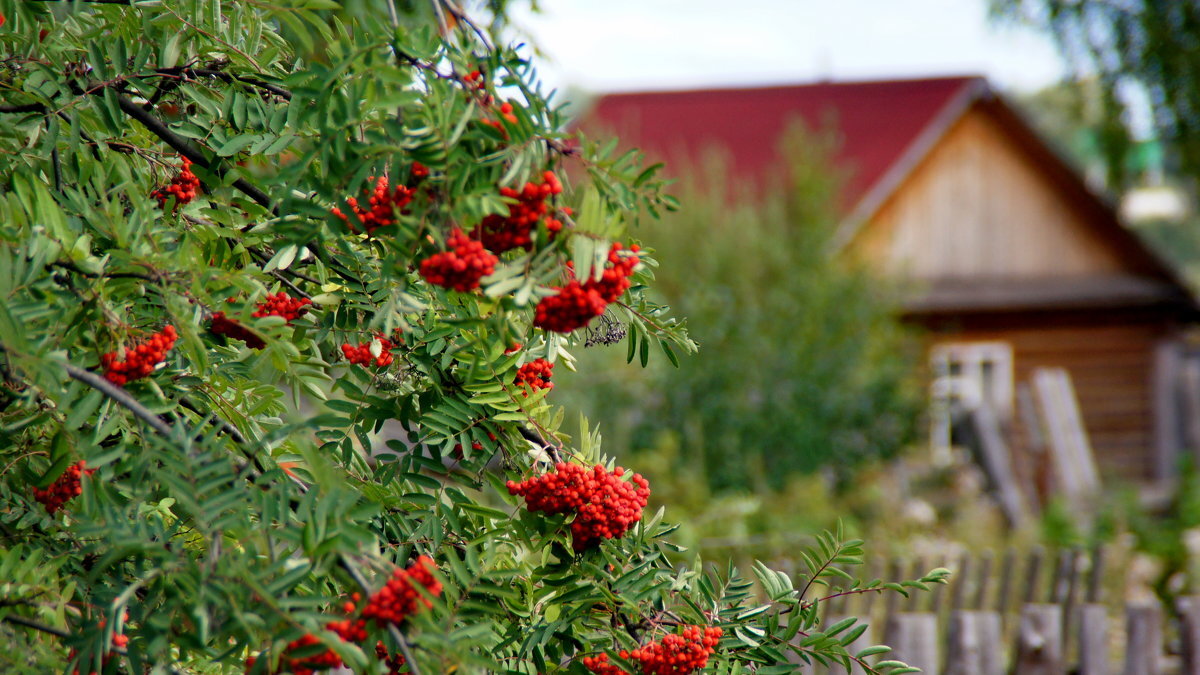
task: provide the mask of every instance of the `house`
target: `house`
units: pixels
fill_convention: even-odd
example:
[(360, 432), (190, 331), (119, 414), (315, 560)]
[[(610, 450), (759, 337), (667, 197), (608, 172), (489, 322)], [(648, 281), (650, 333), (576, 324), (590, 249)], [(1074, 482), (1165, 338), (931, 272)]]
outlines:
[(778, 142), (791, 121), (801, 119), (812, 129), (831, 128), (837, 137), (836, 164), (850, 173), (840, 198), (844, 216), (836, 238), (843, 253), (914, 283), (904, 307), (905, 318), (926, 328), (931, 366), (961, 399), (990, 404), (1018, 451), (1030, 451), (1037, 421), (1022, 410), (1035, 368), (1064, 367), (1073, 383), (1084, 428), (1102, 475), (1144, 481), (1171, 477), (1184, 444), (1180, 370), (1185, 354), (1184, 329), (1197, 315), (1197, 303), (1173, 270), (1122, 225), (1112, 204), (1090, 191), (1083, 181), (981, 77), (958, 77), (916, 80), (834, 83), (758, 88), (616, 94), (600, 96), (578, 126), (617, 133), (625, 146), (643, 148), (650, 159), (685, 168), (713, 145), (726, 151), (737, 174), (759, 180), (779, 165)]

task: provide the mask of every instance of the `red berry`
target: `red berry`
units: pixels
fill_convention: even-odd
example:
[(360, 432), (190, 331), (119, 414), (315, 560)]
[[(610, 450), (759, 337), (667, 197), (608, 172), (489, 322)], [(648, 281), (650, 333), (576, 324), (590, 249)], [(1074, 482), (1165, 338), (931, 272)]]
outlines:
[[(377, 228), (390, 226), (396, 223), (397, 213), (406, 213), (405, 209), (412, 200), (415, 193), (411, 186), (399, 185), (390, 190), (387, 177), (369, 177), (374, 183), (374, 188), (363, 188), (362, 197), (368, 206), (363, 208), (357, 198), (350, 197), (345, 200), (355, 218), (351, 219), (339, 208), (331, 208), (331, 213), (345, 222), (352, 232), (363, 231), (371, 235)], [(419, 163), (414, 162), (410, 172), (413, 184), (428, 176), (428, 169)]]
[(158, 188), (151, 192), (151, 197), (159, 202), (160, 208), (164, 208), (171, 197), (175, 198), (176, 207), (186, 205), (194, 199), (201, 184), (199, 180), (190, 169), (192, 163), (188, 158), (182, 157), (182, 168), (180, 172), (167, 186)]
[(544, 222), (551, 237), (563, 228), (561, 221), (548, 215), (548, 209), (545, 201), (548, 197), (562, 193), (562, 184), (552, 172), (545, 171), (542, 184), (528, 183), (519, 191), (505, 187), (500, 189), (501, 196), (516, 202), (509, 205), (508, 215), (493, 214), (485, 217), (478, 229), (481, 241), (487, 249), (497, 254), (516, 248), (532, 249), (532, 231), (538, 222)]
[(32, 488), (34, 499), (43, 505), (51, 516), (67, 502), (82, 493), (81, 478), (82, 474), (93, 475), (97, 469), (86, 469), (86, 462), (82, 460), (69, 466), (51, 485), (44, 489)]
[(116, 351), (101, 355), (101, 364), (104, 368), (106, 379), (115, 384), (123, 386), (129, 381), (149, 376), (158, 364), (165, 361), (166, 353), (171, 350), (178, 337), (174, 327), (168, 324), (161, 332), (155, 334), (145, 342), (125, 349), (125, 360), (118, 360)]
[(549, 381), (552, 375), (553, 364), (546, 360), (540, 358), (520, 366), (514, 379), (514, 384), (528, 387), (530, 390), (547, 389), (552, 389), (554, 385)]
[(419, 609), (432, 607), (432, 603), (418, 592), (414, 584), (422, 586), (430, 595), (439, 596), (442, 590), (442, 584), (433, 576), (432, 571), (436, 568), (432, 559), (422, 554), (406, 569), (395, 569), (392, 576), (383, 587), (368, 599), (367, 605), (362, 614), (365, 619), (374, 619), (378, 625), (399, 624)]
[(574, 513), (575, 517), (571, 524), (573, 546), (577, 551), (598, 545), (601, 540), (620, 537), (635, 523), (640, 520), (650, 493), (647, 481), (640, 474), (633, 474), (630, 481), (621, 480), (625, 470), (617, 466), (611, 473), (598, 465), (589, 470), (578, 464), (558, 463), (553, 471), (521, 482), (509, 481), (506, 486), (510, 494), (524, 496), (527, 509), (549, 514)]
[(483, 245), (478, 241), (468, 237), (456, 227), (447, 241), (450, 250), (435, 254), (423, 261), (420, 266), (420, 273), (429, 283), (461, 292), (468, 292), (479, 287), (482, 278), (493, 273), (498, 258), (485, 250)]

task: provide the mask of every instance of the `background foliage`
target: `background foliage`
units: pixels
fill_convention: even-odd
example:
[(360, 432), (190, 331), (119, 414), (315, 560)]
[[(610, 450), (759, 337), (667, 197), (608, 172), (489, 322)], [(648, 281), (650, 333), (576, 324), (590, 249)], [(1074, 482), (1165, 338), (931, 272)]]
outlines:
[(898, 320), (899, 287), (836, 253), (833, 240), (840, 177), (831, 162), (831, 137), (797, 127), (784, 138), (787, 167), (780, 167), (776, 183), (756, 191), (738, 184), (717, 155), (679, 187), (683, 208), (645, 226), (646, 237), (661, 249), (654, 291), (688, 318), (703, 349), (676, 371), (660, 366), (640, 374), (618, 364), (625, 355), (615, 348), (589, 350), (580, 357), (580, 377), (564, 380), (572, 404), (590, 412), (619, 444), (637, 449), (676, 447), (676, 468), (718, 490), (779, 490), (794, 476), (827, 467), (844, 479), (863, 461), (893, 456), (916, 439), (924, 399), (919, 379), (919, 346)]

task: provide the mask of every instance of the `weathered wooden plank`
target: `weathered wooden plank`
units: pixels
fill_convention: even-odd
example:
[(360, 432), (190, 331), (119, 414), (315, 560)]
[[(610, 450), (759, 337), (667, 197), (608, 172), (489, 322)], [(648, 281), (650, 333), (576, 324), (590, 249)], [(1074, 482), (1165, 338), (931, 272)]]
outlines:
[(1125, 665), (1122, 675), (1158, 675), (1161, 671), (1161, 658), (1163, 641), (1162, 628), (1162, 612), (1156, 604), (1146, 603), (1130, 603), (1126, 609), (1127, 636)]
[(1109, 675), (1110, 670), (1109, 659), (1109, 642), (1107, 609), (1103, 604), (1084, 604), (1080, 609), (1078, 634), (1079, 656), (1078, 675)]
[(937, 673), (939, 668), (938, 629), (936, 616), (928, 612), (899, 612), (889, 618), (885, 628), (885, 643), (892, 647), (892, 655), (895, 659), (900, 660), (927, 673)]
[(1086, 513), (1086, 505), (1099, 491), (1100, 481), (1090, 445), (1069, 375), (1065, 370), (1057, 368), (1036, 369), (1033, 378), (1033, 390), (1047, 435), (1057, 482), (1063, 494), (1080, 513)]
[(1002, 639), (1000, 615), (996, 612), (967, 610), (959, 610), (951, 613), (947, 639), (947, 654), (944, 675), (1003, 675), (1005, 671), (1001, 651)]
[(1066, 671), (1064, 662), (1061, 609), (1058, 605), (1046, 604), (1027, 604), (1022, 609), (1018, 626), (1016, 656), (1014, 672), (1023, 675), (1064, 675)]
[(991, 407), (985, 404), (972, 411), (970, 417), (979, 446), (982, 466), (995, 490), (996, 498), (1009, 525), (1013, 527), (1019, 527), (1027, 521), (1028, 513), (1012, 464), (1011, 454), (1000, 427), (999, 419)]
[(1179, 598), (1177, 604), (1180, 620), (1180, 629), (1181, 655), (1182, 661), (1180, 675), (1200, 675), (1200, 596), (1193, 595)]

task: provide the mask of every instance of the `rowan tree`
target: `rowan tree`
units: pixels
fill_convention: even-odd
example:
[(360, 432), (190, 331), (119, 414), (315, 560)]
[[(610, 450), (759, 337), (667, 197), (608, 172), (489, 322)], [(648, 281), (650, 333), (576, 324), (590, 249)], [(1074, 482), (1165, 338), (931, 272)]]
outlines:
[[(672, 360), (695, 350), (682, 325), (645, 297), (655, 257), (631, 238), (638, 219), (672, 206), (651, 168), (561, 131), (561, 114), (522, 52), (503, 45), (504, 2), (490, 2), (473, 16), (450, 0), (421, 4), (330, 0), (22, 3), (0, 2), (0, 478), (0, 662), (27, 671), (311, 673), (343, 665), (357, 672), (723, 672), (790, 673), (789, 658), (861, 662), (886, 648), (850, 655), (854, 621), (818, 629), (819, 588), (834, 583), (850, 594), (905, 586), (852, 579), (862, 543), (824, 534), (804, 557), (808, 574), (796, 580), (759, 564), (755, 587), (731, 569), (675, 565), (663, 513), (643, 513), (650, 485), (603, 453), (596, 429), (567, 430), (552, 397), (553, 374), (599, 322), (621, 325), (634, 355), (661, 351)], [(871, 669), (901, 673), (903, 664), (880, 660)], [(911, 587), (943, 580), (939, 569)]]

